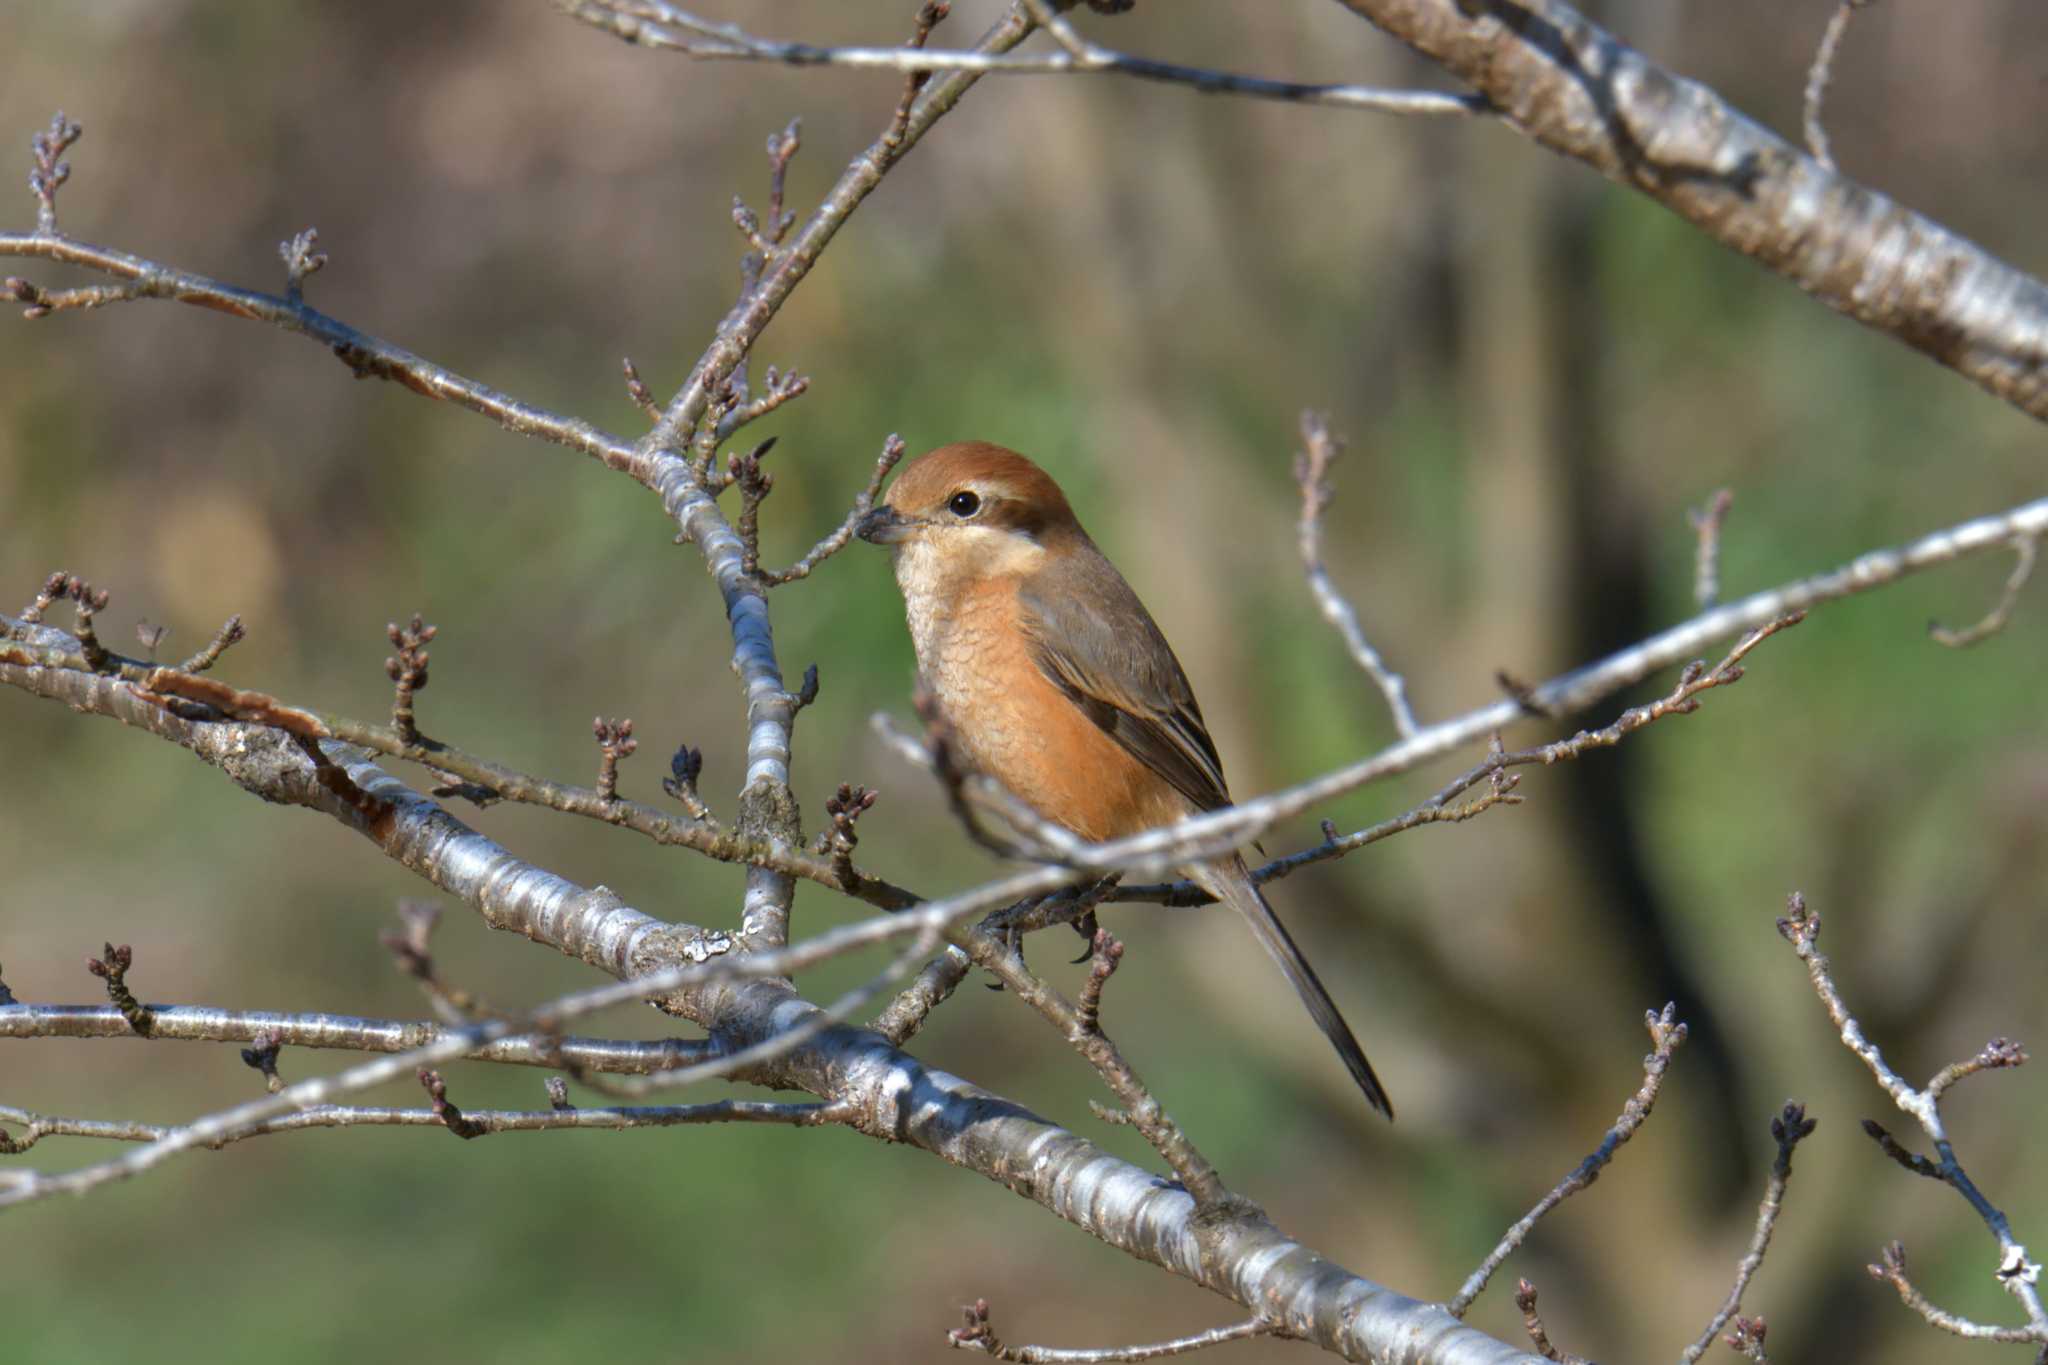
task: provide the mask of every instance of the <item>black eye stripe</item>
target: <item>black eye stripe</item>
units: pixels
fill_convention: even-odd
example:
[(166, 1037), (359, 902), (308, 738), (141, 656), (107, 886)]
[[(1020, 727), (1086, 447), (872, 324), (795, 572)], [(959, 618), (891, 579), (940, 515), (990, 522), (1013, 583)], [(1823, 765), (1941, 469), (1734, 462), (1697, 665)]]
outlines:
[(953, 494), (947, 501), (948, 510), (956, 516), (964, 519), (973, 516), (981, 507), (981, 498), (970, 490), (962, 490)]

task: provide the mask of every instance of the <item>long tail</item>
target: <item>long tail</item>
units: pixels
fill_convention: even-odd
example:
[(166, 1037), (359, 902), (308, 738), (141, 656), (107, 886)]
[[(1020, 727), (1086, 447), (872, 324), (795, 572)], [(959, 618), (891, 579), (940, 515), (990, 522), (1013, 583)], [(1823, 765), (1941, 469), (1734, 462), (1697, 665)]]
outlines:
[(1250, 877), (1242, 859), (1233, 858), (1230, 862), (1194, 865), (1187, 869), (1192, 881), (1242, 915), (1253, 934), (1279, 965), (1320, 1029), (1330, 1041), (1369, 1103), (1390, 1120), (1394, 1117), (1389, 1098), (1348, 1025), (1307, 960)]

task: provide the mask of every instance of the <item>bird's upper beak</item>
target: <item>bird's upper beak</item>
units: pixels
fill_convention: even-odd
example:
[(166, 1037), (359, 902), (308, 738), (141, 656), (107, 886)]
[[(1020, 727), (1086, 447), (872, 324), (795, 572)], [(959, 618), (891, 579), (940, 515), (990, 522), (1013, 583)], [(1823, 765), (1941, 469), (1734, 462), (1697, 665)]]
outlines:
[(855, 532), (861, 539), (877, 545), (891, 545), (902, 542), (910, 533), (914, 523), (904, 517), (892, 506), (881, 504), (866, 513), (856, 525)]

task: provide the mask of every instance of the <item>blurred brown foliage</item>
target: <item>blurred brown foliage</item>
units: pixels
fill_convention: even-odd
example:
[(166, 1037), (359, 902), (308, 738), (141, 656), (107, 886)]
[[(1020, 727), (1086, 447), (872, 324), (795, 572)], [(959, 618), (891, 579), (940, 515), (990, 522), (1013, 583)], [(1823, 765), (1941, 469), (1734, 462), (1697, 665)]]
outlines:
[[(2039, 493), (2039, 429), (1921, 358), (1832, 316), (1642, 201), (1483, 123), (1428, 124), (1224, 99), (1106, 78), (986, 80), (860, 211), (756, 354), (814, 375), (812, 394), (777, 414), (766, 558), (782, 563), (840, 517), (884, 437), (1003, 440), (1050, 465), (1179, 645), (1241, 794), (1304, 776), (1388, 739), (1382, 708), (1314, 613), (1295, 564), (1288, 465), (1297, 410), (1318, 405), (1350, 436), (1326, 553), (1428, 719), (1490, 699), (1496, 669), (1538, 678), (1690, 613), (1690, 507), (1732, 487), (1723, 590), (1742, 593)], [(1753, 1297), (1785, 1358), (1962, 1359), (1861, 1273), (1885, 1237), (1904, 1236), (1929, 1293), (1957, 1311), (2004, 1319), (1984, 1233), (1956, 1198), (1892, 1169), (1855, 1129), (1881, 1098), (1830, 1034), (1771, 921), (1794, 886), (1825, 914), (1843, 985), (1894, 1062), (1918, 1077), (1999, 1033), (2040, 1039), (2047, 750), (2038, 681), (2048, 661), (2037, 588), (2006, 634), (1968, 653), (1932, 646), (1923, 623), (1973, 619), (2007, 572), (1990, 558), (1826, 610), (1757, 654), (1748, 681), (1613, 752), (1524, 778), (1527, 806), (1412, 835), (1296, 877), (1275, 893), (1379, 1061), (1404, 1117), (1381, 1126), (1223, 918), (1129, 907), (1110, 1026), (1225, 1174), (1305, 1242), (1418, 1297), (1446, 1295), (1510, 1220), (1585, 1152), (1637, 1082), (1641, 1010), (1675, 997), (1693, 1029), (1653, 1121), (1604, 1179), (1545, 1224), (1521, 1259), (1559, 1342), (1612, 1359), (1674, 1353), (1716, 1306), (1753, 1216), (1773, 1111), (1794, 1094), (1820, 1119)], [(672, 389), (735, 286), (730, 194), (761, 198), (764, 137), (800, 113), (799, 210), (882, 123), (897, 94), (890, 76), (687, 63), (630, 49), (531, 4), (11, 3), (0, 5), (0, 130), (18, 146), (60, 106), (87, 125), (60, 208), (70, 233), (249, 285), (281, 287), (274, 243), (314, 223), (333, 262), (307, 286), (317, 307), (533, 401), (636, 431), (616, 359)], [(9, 1215), (9, 1354), (41, 1363), (155, 1355), (332, 1361), (459, 1351), (484, 1359), (933, 1359), (958, 1302), (987, 1294), (1016, 1339), (1096, 1344), (1174, 1335), (1222, 1320), (1218, 1305), (976, 1181), (842, 1133), (749, 1128), (449, 1142), (411, 1131), (298, 1135), (188, 1159), (141, 1183)], [(109, 614), (170, 624), (167, 656), (191, 651), (232, 611), (251, 627), (221, 673), (300, 703), (371, 717), (388, 706), (382, 626), (418, 609), (442, 625), (422, 728), (527, 768), (589, 780), (591, 715), (634, 716), (648, 749), (621, 781), (647, 795), (677, 741), (702, 745), (712, 806), (739, 786), (743, 738), (719, 601), (643, 491), (580, 460), (346, 371), (301, 339), (166, 305), (0, 324), (0, 595), (25, 600), (60, 565), (114, 591)], [(145, 999), (411, 1016), (423, 1007), (376, 942), (410, 880), (335, 826), (252, 803), (175, 749), (0, 692), (0, 961), (22, 999), (90, 1001), (87, 949), (132, 941)], [(1841, 55), (1827, 122), (1842, 167), (2025, 266), (2039, 250), (2048, 16), (2025, 6), (1889, 4), (1860, 17)], [(990, 870), (930, 789), (869, 738), (869, 712), (905, 709), (911, 661), (882, 559), (859, 546), (775, 599), (784, 667), (820, 664), (825, 692), (799, 728), (798, 793), (815, 809), (842, 779), (881, 787), (862, 860), (924, 890), (965, 884)], [(1146, 6), (1090, 30), (1132, 51), (1289, 77), (1438, 85), (1431, 73), (1334, 6)], [(1830, 2), (1607, 5), (1619, 34), (1787, 131)], [(254, 1093), (229, 1049), (49, 1041), (7, 1049), (7, 1099), (50, 1111), (172, 1120)], [(736, 917), (740, 874), (576, 821), (502, 808), (463, 818), (565, 874), (714, 925)], [(1015, 1001), (970, 986), (916, 1044), (921, 1055), (1079, 1124), (1092, 1079)], [(2023, 1136), (2043, 1118), (2042, 1085), (2027, 1071), (1970, 1082), (1950, 1108), (1971, 1171), (2025, 1230), (2048, 1226), (2048, 1183)], [(455, 915), (440, 932), (443, 968), (497, 999), (541, 999), (586, 975)], [(892, 42), (911, 9), (796, 1), (722, 10), (785, 38)], [(451, 1071), (463, 1104), (540, 1104), (540, 1077)], [(1405, 807), (1431, 786), (1426, 773), (1323, 812), (1348, 828)], [(1518, 1319), (1498, 1285), (1473, 1320), (1510, 1336)], [(854, 912), (805, 890), (798, 931)], [(1300, 1349), (1253, 1340), (1210, 1356), (1246, 1362)], [(286, 1051), (287, 1077), (338, 1061)], [(961, 3), (956, 37), (994, 10)]]

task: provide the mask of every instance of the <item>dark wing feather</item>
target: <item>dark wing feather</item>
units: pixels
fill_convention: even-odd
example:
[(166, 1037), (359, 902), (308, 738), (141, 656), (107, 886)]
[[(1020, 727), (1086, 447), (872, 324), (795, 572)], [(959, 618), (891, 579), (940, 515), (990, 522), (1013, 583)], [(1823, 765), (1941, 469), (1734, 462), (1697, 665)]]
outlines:
[(1021, 591), (1022, 626), (1040, 670), (1117, 743), (1181, 793), (1200, 811), (1231, 804), (1220, 763), (1187, 679), (1159, 629), (1131, 588), (1084, 536), (1078, 546), (1027, 581)]

